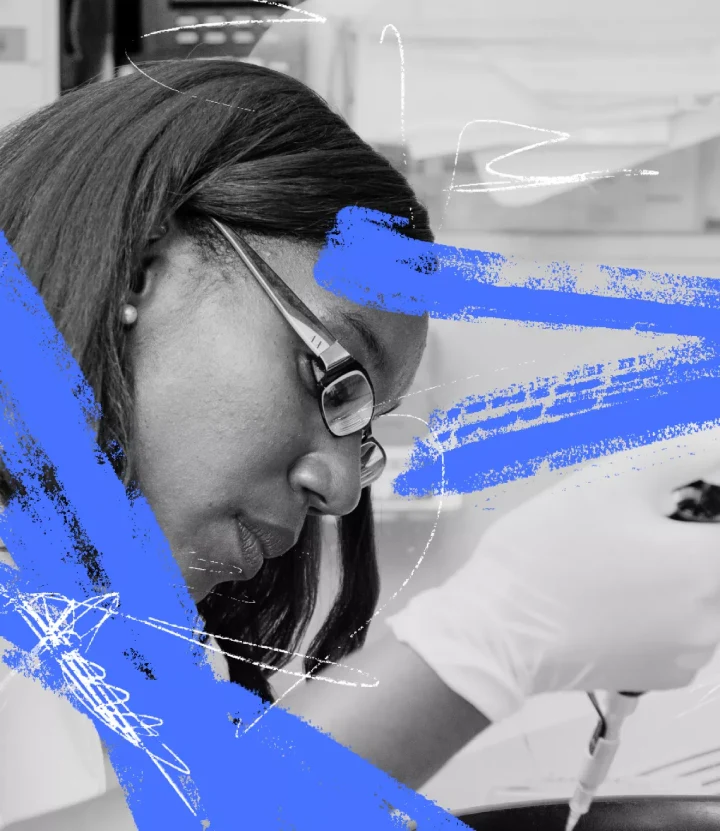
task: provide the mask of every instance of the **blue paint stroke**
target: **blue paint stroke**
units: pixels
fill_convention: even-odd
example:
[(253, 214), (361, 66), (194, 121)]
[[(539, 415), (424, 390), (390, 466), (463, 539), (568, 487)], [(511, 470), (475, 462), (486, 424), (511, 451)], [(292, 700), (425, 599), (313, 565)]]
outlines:
[[(659, 440), (666, 427), (678, 436), (696, 428), (697, 422), (712, 424), (720, 413), (720, 400), (699, 382), (720, 379), (720, 357), (712, 350), (691, 343), (605, 364), (586, 365), (556, 378), (541, 378), (484, 395), (469, 396), (445, 412), (434, 412), (429, 419), (430, 437), (416, 440), (407, 470), (394, 481), (397, 492), (405, 497), (444, 492), (469, 492), (531, 476), (546, 462), (550, 469), (571, 465), (631, 446)], [(439, 449), (445, 454), (445, 477), (443, 486)]]
[[(706, 429), (720, 425), (720, 368), (717, 377), (703, 377), (665, 389), (657, 396), (635, 392), (621, 398), (617, 406), (577, 411), (557, 420), (541, 422), (535, 412), (521, 412), (506, 419), (503, 426), (519, 428), (502, 430), (499, 425), (480, 441), (482, 430), (470, 441), (445, 452), (444, 489), (446, 493), (469, 493), (535, 475), (544, 466), (551, 470), (574, 465), (609, 454), (688, 434), (699, 429)], [(430, 442), (416, 440), (408, 469), (395, 479), (395, 488), (400, 495), (415, 496), (442, 492), (441, 463)]]
[[(394, 490), (402, 496), (471, 492), (534, 475), (545, 464), (551, 469), (577, 464), (609, 453), (715, 425), (720, 417), (720, 281), (607, 266), (574, 267), (567, 263), (522, 264), (496, 253), (470, 250), (412, 240), (401, 233), (408, 221), (365, 209), (348, 208), (338, 214), (337, 223), (317, 261), (315, 275), (319, 285), (354, 302), (394, 312), (465, 321), (491, 317), (556, 327), (595, 327), (686, 336), (693, 338), (679, 347), (606, 365), (578, 367), (561, 379), (543, 379), (467, 399), (430, 417), (430, 437), (416, 440), (407, 469), (394, 481)], [(444, 481), (440, 451), (444, 453)]]
[[(529, 268), (499, 254), (413, 240), (400, 233), (408, 221), (365, 209), (347, 208), (339, 212), (335, 229), (331, 232), (315, 266), (315, 279), (321, 286), (356, 303), (398, 313), (417, 315), (428, 314), (434, 318), (469, 321), (484, 317), (538, 323), (556, 327), (596, 327), (701, 337), (711, 340), (720, 338), (720, 285), (716, 280), (602, 266), (595, 267), (596, 286), (584, 288), (579, 271), (568, 264), (550, 263), (539, 276), (525, 280), (526, 285), (517, 285), (518, 275)], [(514, 284), (502, 284), (510, 278)]]
[[(95, 443), (93, 424), (100, 415), (90, 390), (4, 236), (0, 233), (0, 319), (5, 340), (13, 348), (0, 359), (0, 397), (5, 416), (0, 422), (0, 443), (7, 468), (21, 486), (0, 517), (0, 533), (18, 568), (0, 567), (0, 634), (16, 646), (4, 659), (15, 671), (34, 677), (91, 716), (110, 753), (140, 831), (175, 829), (293, 828), (302, 831), (341, 827), (352, 829), (397, 829), (397, 822), (386, 809), (387, 802), (416, 819), (424, 829), (461, 829), (462, 823), (307, 724), (279, 708), (270, 709), (254, 728), (237, 736), (233, 717), (249, 725), (260, 711), (260, 699), (236, 685), (216, 680), (196, 637), (171, 637), (147, 623), (165, 620), (170, 631), (193, 632), (196, 613), (178, 567), (147, 503), (139, 497), (130, 502), (111, 465)], [(149, 680), (132, 656), (141, 655), (154, 680)], [(28, 659), (39, 658), (39, 669)]]

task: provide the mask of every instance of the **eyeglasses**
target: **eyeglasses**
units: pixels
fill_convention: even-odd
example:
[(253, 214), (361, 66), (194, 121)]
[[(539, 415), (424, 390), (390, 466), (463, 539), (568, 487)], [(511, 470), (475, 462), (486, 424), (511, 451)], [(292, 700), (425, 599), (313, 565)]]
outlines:
[(319, 406), (327, 428), (335, 436), (342, 437), (362, 431), (361, 458), (361, 488), (367, 487), (377, 480), (386, 466), (386, 456), (382, 446), (371, 436), (371, 422), (375, 405), (375, 395), (369, 376), (362, 366), (347, 352), (296, 294), (247, 243), (221, 222), (211, 217), (212, 222), (236, 252), (286, 321), (314, 356), (315, 375), (318, 387)]

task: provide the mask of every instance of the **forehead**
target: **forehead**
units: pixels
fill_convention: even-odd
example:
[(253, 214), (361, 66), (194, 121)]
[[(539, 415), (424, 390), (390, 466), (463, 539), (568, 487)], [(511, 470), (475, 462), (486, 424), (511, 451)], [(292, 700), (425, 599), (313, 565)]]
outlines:
[(395, 314), (355, 304), (319, 286), (314, 277), (314, 268), (321, 248), (321, 244), (282, 239), (262, 239), (254, 237), (249, 240), (257, 252), (298, 295), (329, 330), (355, 358), (364, 364), (373, 377), (373, 382), (382, 381), (381, 387), (390, 387), (393, 395), (404, 394), (411, 384), (424, 349), (427, 333), (427, 323), (424, 318)]

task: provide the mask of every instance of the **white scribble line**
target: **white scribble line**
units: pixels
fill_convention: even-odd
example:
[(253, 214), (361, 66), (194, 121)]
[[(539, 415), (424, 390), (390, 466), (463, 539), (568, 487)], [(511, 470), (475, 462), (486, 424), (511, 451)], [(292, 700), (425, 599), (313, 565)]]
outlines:
[(141, 35), (141, 38), (187, 30), (194, 30), (204, 28), (236, 27), (252, 25), (262, 25), (282, 23), (320, 23), (325, 22), (324, 18), (316, 20), (303, 19), (269, 18), (259, 19), (253, 19), (226, 21), (213, 23), (205, 23), (191, 24), (158, 30)]
[[(139, 734), (143, 733), (146, 738), (157, 738), (162, 719), (146, 715), (136, 715), (126, 705), (131, 695), (121, 688), (106, 683), (106, 672), (103, 667), (84, 658), (77, 649), (69, 650), (75, 640), (79, 645), (89, 634), (91, 643), (100, 626), (110, 617), (119, 615), (119, 595), (113, 593), (81, 602), (71, 600), (61, 595), (41, 594), (8, 598), (10, 604), (23, 618), (39, 639), (29, 658), (33, 658), (47, 649), (59, 663), (69, 691), (85, 709), (134, 746), (145, 751), (192, 813), (196, 813), (185, 794), (165, 769), (170, 768), (189, 777), (190, 769), (166, 744), (159, 744), (173, 759), (169, 760), (148, 749)], [(304, 654), (224, 636), (207, 633), (202, 629), (183, 626), (154, 618), (143, 619), (128, 615), (121, 616), (202, 647), (206, 650), (245, 662), (264, 670), (286, 674), (299, 679), (291, 689), (303, 680), (311, 676), (226, 652), (211, 643), (198, 643), (196, 636), (208, 634), (220, 641), (226, 641), (284, 654), (290, 657), (306, 658)], [(317, 662), (347, 670), (370, 680), (366, 682), (329, 678), (321, 676), (311, 678), (316, 681), (350, 687), (375, 688), (380, 682), (360, 669), (318, 657)], [(102, 619), (83, 634), (77, 632), (76, 625), (81, 618), (93, 611), (102, 611)], [(58, 647), (66, 650), (58, 655)]]
[[(127, 615), (128, 618), (157, 630), (197, 645), (197, 640), (189, 635), (208, 635), (219, 641), (224, 641), (280, 653), (291, 657), (306, 658), (305, 654), (285, 650), (281, 648), (258, 644), (240, 639), (208, 633), (201, 629), (196, 629), (153, 618), (145, 620)], [(379, 682), (363, 671), (348, 665), (344, 665), (328, 660), (316, 659), (318, 662), (348, 670), (372, 680), (372, 683), (357, 682), (324, 678), (317, 678), (323, 682), (343, 686), (369, 688), (374, 688), (378, 686)], [(206, 650), (218, 653), (230, 658), (236, 659), (260, 668), (303, 679), (304, 674), (282, 668), (280, 668), (258, 661), (228, 653), (210, 643), (200, 644)]]
[(126, 52), (126, 58), (132, 67), (138, 72), (149, 80), (159, 85), (163, 88), (181, 95), (185, 95), (191, 98), (227, 107), (228, 108), (234, 108), (249, 112), (256, 112), (253, 109), (234, 105), (212, 99), (208, 99), (200, 96), (179, 90), (168, 85), (151, 76), (136, 64)]
[(241, 603), (250, 605), (254, 605), (258, 602), (254, 600), (250, 600), (243, 598), (239, 598), (229, 595), (223, 594), (214, 589), (209, 592), (210, 595), (214, 595), (221, 598), (231, 600), (237, 603)]
[[(621, 169), (616, 171), (606, 170), (592, 171), (580, 174), (574, 174), (561, 177), (533, 177), (535, 181), (530, 181), (519, 184), (515, 183), (489, 182), (471, 183), (455, 186), (452, 190), (457, 193), (468, 193), (491, 192), (542, 187), (563, 184), (569, 184), (613, 178), (619, 174), (628, 177), (637, 176), (658, 175), (658, 171), (646, 170)], [(447, 187), (446, 192), (451, 189)], [(511, 174), (501, 174), (507, 176)]]
[[(107, 673), (103, 667), (85, 658), (80, 649), (87, 651), (99, 629), (110, 617), (118, 614), (119, 594), (111, 593), (79, 602), (58, 594), (48, 593), (5, 595), (10, 604), (39, 639), (28, 657), (34, 659), (47, 650), (59, 665), (69, 693), (92, 715), (131, 744), (146, 753), (192, 814), (197, 814), (184, 788), (169, 774), (168, 768), (186, 776), (190, 776), (190, 769), (175, 753), (162, 742), (156, 742), (165, 754), (155, 752), (147, 746), (147, 740), (157, 739), (159, 735), (157, 728), (163, 725), (163, 720), (153, 716), (136, 714), (126, 705), (131, 696), (126, 690), (106, 683)], [(90, 613), (100, 614), (100, 619), (83, 632), (78, 630), (78, 623)]]
[[(237, 109), (249, 112), (256, 112), (251, 108), (241, 107), (224, 102), (206, 98), (176, 89), (158, 80), (142, 69), (132, 60), (126, 50), (125, 57), (129, 64), (138, 72), (149, 80), (170, 91), (198, 100), (227, 107), (231, 109)], [(269, 0), (256, 0), (256, 2), (276, 7), (288, 11), (297, 11), (306, 17), (302, 19), (294, 18), (287, 19), (285, 18), (269, 19), (257, 22), (272, 23), (305, 23), (309, 22), (324, 23), (328, 20), (316, 14), (303, 9), (294, 9), (286, 4)], [(140, 36), (144, 38), (159, 34), (187, 29), (204, 28), (208, 26), (214, 26), (220, 24), (196, 24), (169, 29), (159, 30)], [(247, 23), (247, 21), (232, 21), (221, 24), (239, 26)]]
[[(398, 45), (400, 61), (400, 114), (401, 142), (404, 166), (407, 171), (409, 162), (405, 121), (405, 64), (404, 49), (401, 36), (398, 29), (392, 24), (387, 24), (383, 29), (380, 38), (380, 44), (382, 44), (387, 30), (392, 29), (396, 37)], [(415, 229), (415, 221), (413, 209), (410, 207), (410, 217), (411, 227)]]
[(676, 718), (682, 718), (697, 711), (703, 707), (716, 702), (720, 699), (720, 684), (717, 677), (706, 681), (697, 683), (688, 689), (699, 692), (708, 686), (710, 688), (703, 696), (698, 703), (694, 706), (677, 714)]
[[(220, 561), (215, 561), (200, 557), (196, 557), (199, 562), (207, 562), (213, 565), (219, 565), (224, 567), (227, 565)], [(232, 567), (242, 572), (242, 569), (238, 567), (233, 565)], [(195, 551), (191, 553), (196, 553)]]
[(272, 6), (287, 11), (295, 11), (305, 16), (301, 18), (250, 18), (242, 20), (227, 21), (215, 23), (194, 24), (158, 30), (141, 35), (141, 39), (161, 34), (177, 32), (182, 30), (206, 28), (210, 27), (215, 28), (221, 26), (236, 26), (259, 25), (282, 23), (327, 23), (327, 18), (301, 8), (294, 8), (284, 3), (267, 0), (254, 0), (258, 4)]
[[(448, 194), (438, 228), (442, 227), (452, 193), (458, 191), (467, 193), (554, 186), (579, 183), (614, 177), (619, 172), (610, 170), (592, 171), (569, 175), (551, 176), (528, 176), (517, 174), (504, 173), (494, 169), (493, 165), (512, 156), (548, 145), (566, 141), (571, 138), (571, 134), (562, 131), (552, 130), (514, 122), (496, 119), (474, 119), (466, 123), (459, 133), (450, 185), (446, 190)], [(499, 177), (504, 181), (458, 186), (454, 185), (463, 136), (467, 128), (476, 124), (497, 124), (512, 126), (552, 135), (553, 137), (521, 147), (491, 159), (485, 166), (485, 170), (488, 174)], [(625, 175), (658, 175), (658, 171), (644, 169), (635, 171), (624, 169), (620, 171)]]
[[(243, 574), (243, 569), (237, 565), (224, 563), (219, 561), (210, 560), (201, 557), (197, 557), (197, 561), (219, 566), (221, 568), (213, 568), (205, 566), (189, 566), (187, 570), (193, 570), (203, 572), (209, 574), (216, 574), (225, 575), (228, 567), (230, 568), (239, 575)], [(192, 554), (196, 554), (196, 552), (191, 552)]]
[[(378, 679), (373, 679), (373, 683), (356, 682), (333, 679), (322, 676), (313, 676), (308, 673), (295, 672), (229, 653), (210, 643), (201, 644), (205, 649), (222, 655), (227, 658), (234, 658), (250, 664), (258, 668), (292, 676), (298, 679), (284, 694), (279, 697), (258, 716), (242, 733), (248, 732), (253, 727), (271, 710), (303, 681), (309, 679), (344, 686), (367, 688), (376, 688), (379, 684)], [(194, 634), (204, 634), (203, 630), (192, 629), (152, 618), (148, 620), (132, 618), (136, 621), (152, 627), (160, 631), (193, 643), (197, 643), (194, 638), (189, 637), (181, 632), (190, 632)], [(368, 674), (354, 667), (323, 659), (314, 659), (320, 663), (346, 669), (371, 679)], [(301, 653), (292, 652), (276, 647), (262, 646), (258, 648), (266, 649), (293, 657), (303, 658), (308, 657)], [(219, 641), (227, 641), (257, 648), (257, 644), (226, 636), (212, 635)], [(241, 724), (237, 723), (235, 737), (238, 738)]]
[(380, 38), (380, 44), (382, 44), (386, 33), (388, 29), (392, 29), (396, 37), (399, 49), (400, 63), (400, 113), (401, 139), (403, 151), (403, 156), (405, 167), (408, 163), (406, 134), (405, 127), (405, 72), (403, 43), (398, 29), (392, 24), (387, 24), (383, 29)]
[[(245, 734), (259, 723), (270, 711), (276, 707), (300, 685), (303, 681), (310, 680), (320, 680), (318, 676), (314, 676), (309, 673), (305, 673), (298, 676), (298, 680), (291, 685), (283, 694), (278, 697), (243, 730), (243, 734)], [(238, 738), (239, 736), (240, 725), (237, 725), (235, 737)]]
[[(405, 399), (411, 397), (439, 389), (468, 380), (473, 380), (477, 378), (486, 377), (487, 373), (479, 373), (468, 376), (465, 376), (408, 393), (395, 399), (390, 399), (380, 402), (375, 406), (380, 407), (386, 404), (394, 403)], [(522, 362), (513, 365), (513, 368), (534, 364), (537, 362), (535, 358), (531, 360)], [(493, 368), (492, 372), (500, 372), (507, 371), (511, 367), (505, 366)], [(560, 353), (560, 357), (566, 357), (568, 353)], [(400, 414), (391, 414), (394, 415), (402, 415)]]
[[(339, 680), (275, 667), (262, 662), (231, 654), (210, 643), (201, 644), (206, 650), (221, 654), (225, 657), (235, 658), (259, 668), (288, 675), (298, 679), (285, 693), (280, 696), (271, 704), (250, 724), (243, 730), (243, 734), (250, 730), (300, 684), (306, 679), (344, 686), (367, 688), (376, 688), (379, 684), (378, 679), (373, 679), (373, 683), (367, 683)], [(192, 629), (152, 618), (145, 620), (131, 618), (138, 622), (152, 627), (160, 631), (193, 643), (197, 643), (195, 639), (181, 633), (203, 634), (203, 630)], [(354, 667), (323, 659), (314, 659), (319, 663), (350, 670), (367, 678), (372, 678), (368, 674)], [(303, 658), (308, 657), (302, 653), (292, 652), (276, 647), (262, 646), (258, 648), (266, 649), (293, 657)], [(257, 644), (225, 636), (212, 635), (219, 641), (227, 641), (257, 648)], [(235, 737), (238, 738), (241, 724), (236, 725)]]
[[(165, 744), (160, 745), (172, 759), (164, 758), (146, 747), (141, 734), (146, 738), (156, 738), (163, 719), (134, 713), (126, 706), (131, 694), (121, 688), (106, 683), (106, 672), (103, 667), (84, 658), (77, 649), (66, 650), (74, 640), (81, 642), (89, 635), (91, 643), (100, 627), (109, 617), (118, 615), (119, 597), (114, 593), (80, 603), (58, 595), (28, 595), (12, 604), (37, 636), (39, 641), (32, 654), (33, 658), (47, 648), (59, 663), (69, 690), (85, 709), (134, 746), (145, 751), (192, 813), (196, 813), (188, 799), (165, 768), (169, 768), (187, 776), (191, 774), (188, 766)], [(129, 619), (197, 645), (195, 636), (205, 634), (204, 630), (182, 626), (153, 618), (147, 620), (125, 615)], [(316, 659), (320, 663), (348, 670), (370, 680), (369, 682), (332, 679), (321, 676), (311, 679), (342, 686), (375, 688), (380, 682), (360, 669), (328, 660)], [(210, 643), (203, 643), (204, 649), (244, 661), (262, 669), (298, 677), (299, 682), (310, 676), (231, 654)], [(223, 636), (215, 636), (217, 640), (266, 649), (293, 657), (305, 658), (304, 654)], [(102, 611), (102, 619), (83, 634), (79, 634), (75, 626), (81, 618), (93, 611)], [(57, 646), (67, 647), (64, 653), (57, 654)], [(51, 600), (60, 610), (49, 604)]]

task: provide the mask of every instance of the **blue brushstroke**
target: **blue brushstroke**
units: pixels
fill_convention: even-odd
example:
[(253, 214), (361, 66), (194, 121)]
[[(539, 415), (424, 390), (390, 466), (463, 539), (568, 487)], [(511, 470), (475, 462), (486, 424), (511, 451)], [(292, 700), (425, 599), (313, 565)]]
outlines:
[(716, 379), (720, 374), (720, 281), (600, 265), (595, 269), (596, 287), (582, 286), (579, 272), (567, 263), (548, 263), (543, 274), (526, 279), (516, 263), (497, 253), (470, 250), (409, 239), (402, 233), (407, 220), (360, 208), (348, 208), (338, 214), (337, 223), (316, 263), (315, 276), (319, 285), (354, 302), (400, 313), (467, 321), (490, 317), (558, 327), (594, 327), (699, 337), (668, 353), (668, 357), (644, 356), (624, 358), (613, 368), (601, 365), (578, 367), (561, 379), (544, 379), (460, 401), (444, 413), (432, 414), (429, 438), (416, 441), (406, 470), (393, 482), (396, 493), (408, 497), (443, 492), (441, 449), (444, 455), (444, 492), (466, 493), (534, 475), (546, 461), (551, 469), (576, 464), (623, 448), (644, 445), (667, 435), (681, 435), (715, 423), (720, 414), (720, 394)]
[(495, 318), (545, 324), (551, 326), (595, 327), (700, 337), (711, 340), (720, 338), (720, 288), (717, 281), (706, 278), (633, 271), (635, 277), (651, 284), (651, 289), (643, 292), (617, 278), (616, 271), (602, 265), (600, 269), (613, 273), (603, 293), (582, 290), (576, 278), (553, 279), (552, 271), (545, 279), (537, 278), (529, 286), (499, 285), (511, 262), (500, 254), (459, 248), (409, 239), (400, 232), (408, 221), (361, 208), (347, 208), (339, 213), (336, 225), (316, 263), (315, 278), (321, 286), (352, 301), (393, 312), (451, 320)]
[[(720, 425), (720, 378), (700, 378), (663, 391), (663, 395), (652, 397), (645, 391), (624, 396), (618, 406), (574, 412), (569, 417), (553, 422), (528, 424), (527, 428), (493, 434), (444, 452), (444, 493), (469, 493), (535, 475), (545, 463), (552, 470), (574, 465), (612, 453), (687, 434), (701, 427), (705, 429)], [(427, 443), (417, 440), (411, 456), (409, 468), (395, 480), (396, 491), (403, 496), (418, 496), (442, 492), (442, 464), (439, 456)]]
[[(434, 412), (429, 419), (430, 437), (416, 440), (407, 470), (394, 481), (397, 493), (407, 496), (442, 492), (443, 482), (438, 443), (444, 454), (445, 468), (444, 488), (446, 492), (468, 492), (534, 475), (546, 457), (552, 469), (594, 459), (618, 447), (623, 438), (635, 437), (631, 446), (658, 440), (657, 432), (668, 427), (675, 436), (695, 430), (698, 423), (711, 424), (720, 413), (720, 394), (712, 382), (720, 378), (720, 357), (712, 347), (701, 348), (692, 344), (622, 360), (608, 366), (596, 365), (574, 369), (560, 379), (539, 378), (511, 390), (500, 390), (481, 396), (472, 396), (446, 412)], [(524, 405), (524, 398), (542, 403)]]
[[(397, 821), (385, 810), (386, 801), (413, 817), (426, 829), (461, 829), (463, 824), (307, 724), (276, 707), (238, 740), (231, 715), (249, 725), (261, 707), (257, 697), (235, 685), (217, 681), (195, 637), (190, 642), (163, 634), (141, 622), (152, 618), (192, 630), (196, 612), (169, 548), (145, 500), (130, 501), (109, 463), (95, 443), (92, 424), (99, 414), (91, 392), (4, 236), (0, 233), (0, 319), (5, 340), (14, 347), (0, 359), (0, 396), (6, 417), (0, 420), (0, 441), (6, 466), (22, 485), (23, 496), (12, 499), (0, 519), (0, 534), (13, 556), (17, 569), (0, 568), (0, 633), (18, 647), (5, 660), (18, 671), (33, 674), (83, 712), (84, 702), (63, 689), (72, 672), (107, 672), (107, 684), (126, 691), (125, 723), (132, 721), (155, 757), (121, 739), (102, 720), (94, 719), (125, 789), (139, 830), (196, 829), (208, 818), (210, 830), (294, 828), (303, 831), (341, 827), (352, 829), (397, 829)], [(24, 660), (38, 644), (38, 627), (30, 612), (41, 611), (49, 622), (72, 606), (86, 614), (60, 638), (46, 640), (39, 673)], [(153, 671), (151, 681), (132, 657), (134, 650)], [(190, 773), (184, 775), (169, 765), (179, 758)]]

